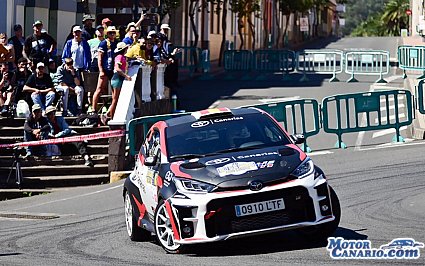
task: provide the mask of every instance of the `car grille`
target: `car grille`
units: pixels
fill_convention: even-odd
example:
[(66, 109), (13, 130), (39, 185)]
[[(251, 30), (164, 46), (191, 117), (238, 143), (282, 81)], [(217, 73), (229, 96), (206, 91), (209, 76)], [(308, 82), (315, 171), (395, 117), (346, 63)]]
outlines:
[[(221, 235), (269, 228), (301, 222), (310, 221), (315, 221), (315, 216), (313, 202), (306, 188), (302, 187), (293, 187), (274, 191), (253, 194), (212, 200), (207, 205), (207, 211), (216, 211), (214, 215), (205, 220), (207, 236), (210, 237)], [(269, 200), (277, 199), (283, 197), (285, 205), (285, 209), (276, 211), (251, 215), (239, 217), (236, 216), (234, 206), (236, 205), (245, 204)]]

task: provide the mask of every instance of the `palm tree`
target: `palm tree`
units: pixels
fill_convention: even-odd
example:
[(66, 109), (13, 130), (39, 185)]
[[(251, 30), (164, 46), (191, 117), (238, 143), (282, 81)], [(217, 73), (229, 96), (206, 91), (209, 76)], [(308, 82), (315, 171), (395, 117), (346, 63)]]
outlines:
[(386, 26), (387, 33), (391, 36), (400, 36), (400, 29), (407, 28), (408, 24), (408, 15), (406, 14), (406, 10), (409, 9), (409, 0), (392, 0), (385, 5), (384, 12), (382, 16), (382, 20)]

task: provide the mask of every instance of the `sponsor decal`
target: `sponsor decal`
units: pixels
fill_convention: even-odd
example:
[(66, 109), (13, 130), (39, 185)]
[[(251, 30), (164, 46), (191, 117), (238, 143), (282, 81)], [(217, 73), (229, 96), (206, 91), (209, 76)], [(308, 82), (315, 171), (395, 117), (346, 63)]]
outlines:
[(191, 124), (191, 126), (192, 128), (196, 128), (208, 126), (211, 123), (208, 121), (198, 121)]
[(217, 171), (221, 178), (222, 177), (229, 175), (241, 175), (249, 171), (259, 170), (258, 169), (257, 164), (254, 162), (235, 162), (226, 165), (222, 167), (217, 167)]
[(328, 242), (327, 249), (330, 253), (330, 257), (334, 259), (393, 259), (418, 259), (420, 256), (420, 248), (424, 248), (424, 243), (418, 242), (411, 238), (396, 238), (387, 244), (379, 246), (381, 248), (372, 248), (371, 241), (369, 240), (346, 240), (341, 237), (329, 237)]
[(277, 152), (265, 152), (263, 153), (252, 154), (246, 155), (242, 155), (235, 157), (238, 159), (242, 159), (251, 158), (267, 156), (278, 155), (280, 154)]
[(220, 158), (212, 160), (211, 160), (205, 163), (205, 165), (209, 166), (214, 165), (223, 164), (228, 162), (232, 159), (228, 158)]
[(171, 171), (167, 171), (165, 175), (165, 180), (168, 181), (172, 181), (170, 180), (174, 177), (174, 173)]
[(270, 168), (274, 166), (275, 160), (273, 160), (271, 161), (257, 162), (257, 164), (256, 162), (257, 166), (259, 169)]
[(157, 184), (156, 179), (157, 173), (155, 171), (149, 170), (148, 169), (146, 176), (146, 183), (149, 184), (156, 186)]
[(241, 120), (245, 119), (242, 117), (232, 117), (230, 118), (214, 119), (213, 122), (216, 123), (227, 122)]

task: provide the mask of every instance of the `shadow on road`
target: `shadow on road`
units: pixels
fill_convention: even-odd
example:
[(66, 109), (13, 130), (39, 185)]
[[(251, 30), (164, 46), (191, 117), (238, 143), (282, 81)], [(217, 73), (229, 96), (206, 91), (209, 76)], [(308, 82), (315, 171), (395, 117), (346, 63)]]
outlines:
[[(310, 241), (301, 238), (294, 232), (288, 231), (271, 234), (226, 241), (209, 244), (205, 244), (193, 246), (189, 246), (186, 256), (206, 257), (219, 256), (234, 256), (247, 255), (264, 254), (289, 251), (310, 249), (317, 248), (326, 247), (328, 241)], [(356, 232), (355, 230), (339, 227), (332, 236), (337, 237), (343, 237), (344, 239), (357, 240), (365, 240), (369, 236)]]

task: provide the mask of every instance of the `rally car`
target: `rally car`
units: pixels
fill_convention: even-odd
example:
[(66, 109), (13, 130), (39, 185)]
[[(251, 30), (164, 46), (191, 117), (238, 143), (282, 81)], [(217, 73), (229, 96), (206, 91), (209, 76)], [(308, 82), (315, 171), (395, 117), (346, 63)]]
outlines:
[(123, 191), (127, 232), (132, 241), (148, 240), (153, 232), (162, 247), (169, 253), (179, 253), (186, 245), (217, 241), (257, 234), (263, 234), (283, 230), (296, 230), (301, 236), (311, 238), (324, 238), (330, 235), (338, 226), (340, 219), (340, 205), (334, 190), (329, 186), (325, 175), (297, 145), (303, 143), (304, 139), (302, 135), (288, 135), (282, 126), (269, 114), (256, 108), (243, 108), (235, 109), (222, 108), (200, 111), (162, 121), (156, 122), (149, 130), (137, 156), (134, 170), (125, 181)]

